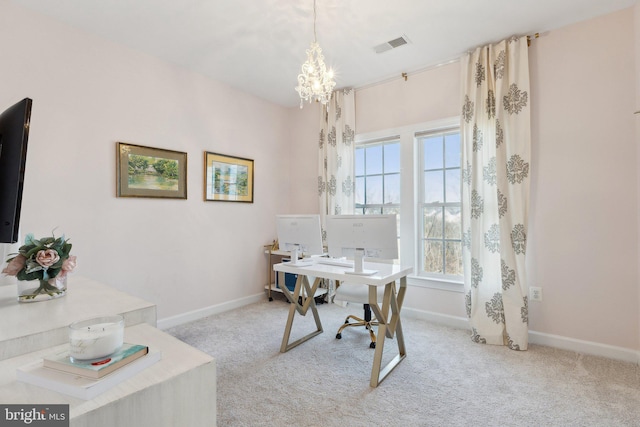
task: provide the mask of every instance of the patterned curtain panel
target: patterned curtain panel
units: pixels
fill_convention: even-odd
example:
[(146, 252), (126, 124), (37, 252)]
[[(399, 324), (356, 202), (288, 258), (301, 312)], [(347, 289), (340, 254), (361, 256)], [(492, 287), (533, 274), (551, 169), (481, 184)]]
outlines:
[(528, 50), (526, 37), (514, 37), (497, 44), (479, 48), (462, 58), (462, 116), (461, 120), (463, 180), (463, 254), (465, 273), (466, 308), (472, 330), (472, 340), (481, 343), (503, 345), (515, 350), (526, 350), (528, 346), (528, 303), (526, 295), (525, 266), (530, 176), (530, 116)]
[(318, 193), (320, 200), (320, 212), (323, 231), (325, 235), (325, 219), (327, 215), (354, 214), (354, 148), (355, 126), (355, 98), (353, 89), (343, 89), (345, 90), (334, 91), (329, 103), (322, 108), (319, 138), (319, 158)]

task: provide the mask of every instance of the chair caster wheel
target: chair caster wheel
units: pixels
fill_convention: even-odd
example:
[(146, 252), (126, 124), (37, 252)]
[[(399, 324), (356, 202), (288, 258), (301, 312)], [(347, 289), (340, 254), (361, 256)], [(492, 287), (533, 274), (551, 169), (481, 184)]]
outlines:
[(371, 349), (375, 349), (376, 348), (376, 344), (375, 342), (371, 342), (369, 346)]
[(342, 337), (341, 333), (337, 333), (339, 334), (336, 334), (336, 339), (341, 339)]
[(270, 302), (274, 300), (273, 299), (272, 297), (269, 297), (269, 300)]

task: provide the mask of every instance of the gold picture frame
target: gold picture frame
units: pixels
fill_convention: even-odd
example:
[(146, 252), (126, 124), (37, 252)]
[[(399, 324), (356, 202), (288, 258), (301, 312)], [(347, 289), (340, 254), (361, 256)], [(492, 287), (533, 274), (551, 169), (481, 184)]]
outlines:
[(254, 171), (254, 161), (250, 159), (209, 152), (204, 152), (204, 201), (223, 201), (253, 203)]
[(187, 199), (187, 153), (170, 150), (137, 145), (118, 141), (116, 145), (117, 152), (116, 159), (117, 197), (165, 198), (178, 199)]

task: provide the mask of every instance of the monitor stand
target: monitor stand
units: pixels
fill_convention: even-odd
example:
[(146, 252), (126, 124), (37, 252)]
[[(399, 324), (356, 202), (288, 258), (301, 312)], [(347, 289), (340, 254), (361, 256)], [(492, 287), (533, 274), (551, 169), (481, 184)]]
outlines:
[(298, 249), (297, 247), (290, 251), (292, 252), (291, 253), (289, 265), (294, 266), (302, 267), (303, 266), (309, 266), (314, 264), (314, 262), (310, 260), (302, 260), (298, 259)]
[(366, 276), (370, 276), (375, 274), (379, 271), (375, 270), (366, 270), (363, 268), (364, 250), (363, 248), (356, 248), (354, 256), (354, 270), (348, 270), (344, 271), (345, 274)]

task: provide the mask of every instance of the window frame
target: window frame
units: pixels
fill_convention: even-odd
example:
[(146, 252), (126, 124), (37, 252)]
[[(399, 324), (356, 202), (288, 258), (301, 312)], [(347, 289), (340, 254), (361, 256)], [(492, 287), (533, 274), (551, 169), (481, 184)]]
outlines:
[(355, 135), (355, 146), (368, 143), (399, 138), (400, 142), (401, 171), (400, 232), (399, 250), (402, 255), (402, 265), (414, 266), (414, 272), (407, 277), (407, 285), (424, 288), (443, 290), (459, 293), (465, 292), (462, 278), (428, 277), (418, 275), (415, 267), (419, 261), (416, 240), (418, 223), (416, 203), (419, 182), (416, 173), (419, 167), (419, 159), (416, 154), (418, 147), (416, 135), (441, 130), (460, 128), (460, 115), (416, 124), (359, 133)]
[[(458, 202), (447, 202), (447, 171), (456, 170), (462, 173), (461, 159), (456, 167), (447, 166), (446, 159), (446, 136), (460, 134), (460, 125), (454, 127), (415, 133), (416, 155), (416, 178), (418, 182), (418, 190), (415, 201), (416, 211), (416, 251), (417, 257), (415, 267), (417, 276), (433, 279), (457, 282), (463, 282), (463, 275), (446, 274), (446, 242), (457, 242), (462, 249), (462, 224), (460, 224), (461, 232), (459, 238), (448, 238), (443, 229), (441, 237), (426, 239), (425, 235), (423, 215), (424, 209), (433, 208), (437, 209), (458, 208), (462, 217), (462, 199)], [(424, 248), (426, 240), (442, 242), (442, 249), (443, 273), (424, 271)], [(442, 136), (442, 168), (427, 168), (424, 164), (425, 154), (423, 140), (435, 136)], [(425, 192), (425, 174), (428, 170), (442, 172), (443, 197), (444, 201), (430, 202), (424, 200)], [(460, 175), (459, 180), (460, 184), (459, 195), (462, 196), (462, 180)], [(460, 146), (460, 155), (462, 151)]]

